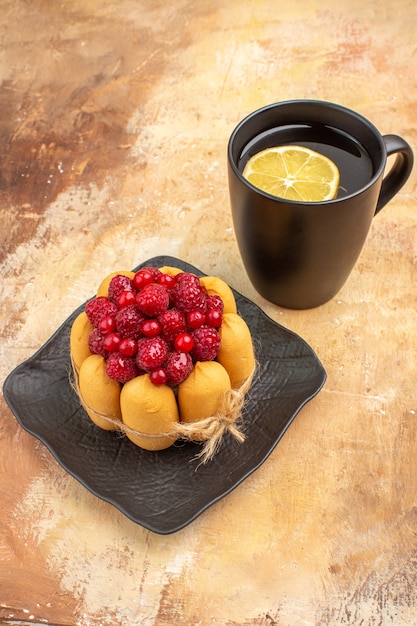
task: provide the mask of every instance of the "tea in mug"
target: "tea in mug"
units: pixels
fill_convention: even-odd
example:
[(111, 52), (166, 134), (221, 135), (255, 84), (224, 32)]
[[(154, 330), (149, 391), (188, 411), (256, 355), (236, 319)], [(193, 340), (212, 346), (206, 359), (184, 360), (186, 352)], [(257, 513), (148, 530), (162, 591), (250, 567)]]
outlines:
[(340, 174), (340, 182), (337, 197), (343, 197), (354, 193), (365, 186), (372, 179), (374, 172), (372, 160), (362, 144), (351, 136), (335, 128), (321, 124), (294, 124), (270, 129), (258, 135), (247, 144), (242, 151), (238, 165), (240, 171), (243, 172), (246, 164), (252, 156), (268, 148), (279, 146), (294, 145), (303, 146), (324, 155), (336, 164)]

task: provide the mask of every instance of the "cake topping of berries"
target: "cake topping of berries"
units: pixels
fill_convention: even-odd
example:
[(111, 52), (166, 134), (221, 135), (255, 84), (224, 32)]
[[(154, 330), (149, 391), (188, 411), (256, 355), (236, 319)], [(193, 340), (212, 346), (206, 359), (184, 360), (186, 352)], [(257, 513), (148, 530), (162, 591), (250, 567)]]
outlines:
[(183, 271), (173, 276), (152, 267), (145, 267), (136, 272), (133, 279), (121, 274), (114, 276), (110, 282), (107, 297), (99, 296), (87, 303), (85, 311), (93, 327), (89, 337), (89, 347), (91, 352), (105, 357), (107, 375), (122, 384), (146, 371), (155, 385), (177, 386), (186, 379), (193, 369), (195, 362), (215, 359), (220, 346), (220, 328), (222, 323), (224, 306), (221, 296), (208, 294), (197, 275)]

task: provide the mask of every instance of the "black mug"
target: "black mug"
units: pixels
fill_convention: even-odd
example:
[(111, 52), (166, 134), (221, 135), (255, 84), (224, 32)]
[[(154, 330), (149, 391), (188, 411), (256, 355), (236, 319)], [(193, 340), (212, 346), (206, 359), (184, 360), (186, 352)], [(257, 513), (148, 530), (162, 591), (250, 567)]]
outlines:
[[(413, 153), (409, 144), (397, 135), (381, 135), (375, 126), (360, 114), (337, 104), (311, 100), (296, 100), (272, 104), (253, 112), (240, 122), (231, 135), (228, 145), (228, 172), (230, 200), (235, 233), (242, 259), (249, 278), (256, 290), (269, 301), (289, 309), (306, 309), (319, 306), (334, 297), (346, 281), (356, 262), (365, 242), (373, 217), (387, 204), (406, 182), (413, 168)], [(266, 148), (277, 145), (302, 144), (325, 154), (337, 162), (337, 155), (341, 155), (340, 174), (340, 192), (335, 199), (321, 202), (301, 202), (282, 199), (260, 190), (247, 181), (242, 174), (245, 163), (252, 155)], [(396, 158), (388, 174), (384, 175), (388, 155), (395, 154)]]

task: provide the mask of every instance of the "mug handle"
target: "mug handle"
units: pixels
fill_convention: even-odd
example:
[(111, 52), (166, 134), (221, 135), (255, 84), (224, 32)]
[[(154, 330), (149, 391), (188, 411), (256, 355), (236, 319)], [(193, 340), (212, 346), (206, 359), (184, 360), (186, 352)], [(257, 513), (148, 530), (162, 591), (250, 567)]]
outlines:
[(414, 161), (413, 152), (409, 144), (403, 139), (396, 135), (384, 135), (382, 138), (386, 147), (387, 156), (397, 153), (396, 159), (391, 169), (387, 175), (383, 180), (379, 197), (375, 213), (376, 214), (391, 200), (406, 182), (412, 170)]

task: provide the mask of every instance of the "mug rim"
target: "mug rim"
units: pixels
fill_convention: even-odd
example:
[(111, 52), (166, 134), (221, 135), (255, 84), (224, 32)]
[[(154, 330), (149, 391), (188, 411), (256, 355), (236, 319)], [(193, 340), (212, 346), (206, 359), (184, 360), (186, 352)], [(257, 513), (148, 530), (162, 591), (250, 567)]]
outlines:
[[(361, 114), (350, 108), (334, 102), (322, 100), (308, 99), (293, 99), (267, 104), (253, 111), (244, 117), (235, 127), (230, 136), (228, 141), (227, 152), (228, 162), (234, 173), (240, 180), (252, 190), (260, 194), (269, 199), (281, 201), (298, 206), (309, 205), (323, 205), (343, 202), (350, 198), (360, 195), (368, 189), (372, 187), (375, 183), (383, 174), (387, 160), (386, 150), (382, 135), (374, 124)], [(358, 120), (371, 131), (374, 136), (377, 140), (381, 150), (382, 159), (374, 174), (366, 184), (348, 195), (338, 198), (315, 202), (306, 202), (282, 198), (273, 195), (255, 186), (244, 177), (237, 166), (234, 159), (232, 150), (236, 137), (241, 129), (249, 122), (261, 114), (270, 110), (278, 108), (300, 105), (317, 105), (332, 109), (346, 114)]]

